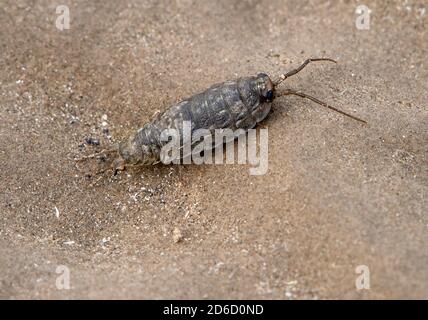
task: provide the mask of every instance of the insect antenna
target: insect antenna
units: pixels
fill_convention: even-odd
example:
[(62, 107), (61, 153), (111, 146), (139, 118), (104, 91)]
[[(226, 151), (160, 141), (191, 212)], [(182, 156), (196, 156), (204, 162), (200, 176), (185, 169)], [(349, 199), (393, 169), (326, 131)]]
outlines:
[(296, 74), (306, 67), (310, 62), (325, 61), (334, 62), (332, 63), (336, 63), (338, 62), (334, 60), (329, 58), (312, 58), (304, 61), (302, 65), (301, 65), (297, 68), (290, 71), (286, 73), (281, 75), (273, 82), (275, 87), (285, 80), (286, 79)]
[(286, 90), (278, 95), (277, 97), (285, 95), (295, 95), (304, 98), (308, 99), (318, 104), (330, 109), (339, 113), (362, 123), (367, 124), (367, 122), (366, 121), (354, 116), (349, 114), (334, 107), (316, 98), (304, 93), (300, 92), (301, 91)]

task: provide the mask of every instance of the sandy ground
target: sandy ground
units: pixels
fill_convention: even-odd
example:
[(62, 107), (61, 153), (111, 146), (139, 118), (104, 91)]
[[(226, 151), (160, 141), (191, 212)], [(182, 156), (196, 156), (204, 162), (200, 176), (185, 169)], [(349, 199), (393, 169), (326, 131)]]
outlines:
[[(428, 171), (428, 65), (427, 3), (423, 1), (364, 1), (371, 10), (370, 30), (358, 30), (355, 25), (357, 1), (190, 1), (0, 1), (0, 37), (0, 297), (8, 299), (31, 298), (174, 298), (329, 299), (428, 298), (428, 224), (427, 209)], [(287, 82), (288, 87), (299, 88), (370, 122), (368, 127), (295, 97), (276, 99), (271, 115), (259, 127), (269, 129), (269, 172), (263, 176), (249, 176), (249, 165), (159, 166), (127, 170), (113, 179), (106, 173), (98, 181), (75, 169), (73, 158), (88, 154), (126, 137), (150, 119), (154, 113), (217, 82), (263, 71), (274, 76), (301, 63), (305, 58), (323, 56), (338, 59), (339, 64), (315, 64)], [(70, 29), (61, 31), (55, 27), (55, 7), (61, 3), (70, 6)], [(366, 265), (370, 272), (370, 290), (356, 290), (356, 266)], [(70, 273), (70, 290), (58, 290), (59, 265), (67, 267)], [(85, 144), (85, 138), (100, 138), (100, 147)], [(174, 242), (174, 229), (181, 230), (182, 242)], [(88, 163), (83, 171), (95, 171), (97, 164)]]

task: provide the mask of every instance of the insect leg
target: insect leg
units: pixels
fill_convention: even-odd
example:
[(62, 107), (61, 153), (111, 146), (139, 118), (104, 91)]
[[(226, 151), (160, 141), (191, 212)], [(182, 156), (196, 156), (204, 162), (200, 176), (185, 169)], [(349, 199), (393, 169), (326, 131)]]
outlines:
[(304, 93), (299, 91), (287, 90), (278, 95), (277, 97), (285, 95), (295, 95), (304, 98), (308, 99), (318, 104), (335, 111), (341, 114), (346, 116), (363, 123), (367, 125), (367, 122), (359, 118), (344, 112), (316, 98)]
[[(146, 167), (147, 165), (141, 163), (137, 164), (128, 164), (123, 161), (123, 159), (117, 159), (114, 163), (112, 167), (109, 169), (113, 169), (113, 175), (116, 176), (120, 171), (124, 171), (129, 168), (135, 168), (142, 167)], [(152, 164), (154, 165), (160, 162), (160, 161), (156, 162)], [(106, 172), (108, 170), (107, 168)]]
[(117, 149), (113, 148), (115, 149), (104, 149), (96, 153), (85, 156), (79, 157), (81, 158), (73, 159), (77, 162), (80, 162), (84, 161), (88, 159), (94, 158), (100, 155), (104, 155), (117, 152)]
[(323, 61), (328, 61), (336, 63), (338, 62), (334, 60), (329, 58), (312, 58), (304, 61), (304, 63), (297, 68), (290, 71), (284, 74), (280, 75), (276, 81), (274, 83), (275, 87), (276, 86), (289, 77), (290, 77), (296, 74), (306, 67), (310, 62)]

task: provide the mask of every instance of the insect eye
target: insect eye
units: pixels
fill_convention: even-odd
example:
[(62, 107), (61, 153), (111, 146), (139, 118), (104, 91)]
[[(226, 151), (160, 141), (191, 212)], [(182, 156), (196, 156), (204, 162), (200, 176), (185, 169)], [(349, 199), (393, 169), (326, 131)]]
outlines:
[(267, 101), (272, 101), (273, 99), (273, 90), (269, 90), (266, 94), (266, 97)]

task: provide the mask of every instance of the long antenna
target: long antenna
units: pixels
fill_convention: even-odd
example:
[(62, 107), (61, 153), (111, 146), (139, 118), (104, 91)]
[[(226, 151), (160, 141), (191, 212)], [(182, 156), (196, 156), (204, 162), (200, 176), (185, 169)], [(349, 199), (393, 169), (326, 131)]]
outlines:
[[(316, 98), (302, 92), (288, 89), (287, 90), (279, 94), (277, 97), (285, 95), (295, 95), (304, 98), (308, 99), (318, 104), (335, 111), (339, 113), (362, 123), (367, 124), (367, 122), (359, 118), (344, 112)], [(323, 61), (327, 61), (337, 63), (335, 60), (328, 58), (312, 58), (304, 61), (299, 67), (279, 76), (273, 83), (275, 87), (276, 87), (286, 79), (296, 74), (306, 67), (310, 62)]]
[(306, 67), (310, 62), (323, 61), (327, 61), (335, 63), (337, 63), (338, 62), (334, 60), (329, 58), (312, 58), (304, 61), (302, 65), (299, 66), (299, 67), (288, 72), (279, 76), (274, 82), (274, 86), (276, 87), (278, 85), (286, 79), (296, 74)]
[(286, 90), (278, 95), (277, 97), (285, 95), (295, 95), (304, 98), (308, 99), (318, 104), (335, 111), (341, 114), (346, 116), (363, 123), (366, 124), (368, 123), (366, 121), (340, 110), (316, 98), (304, 93), (297, 91), (290, 90)]

